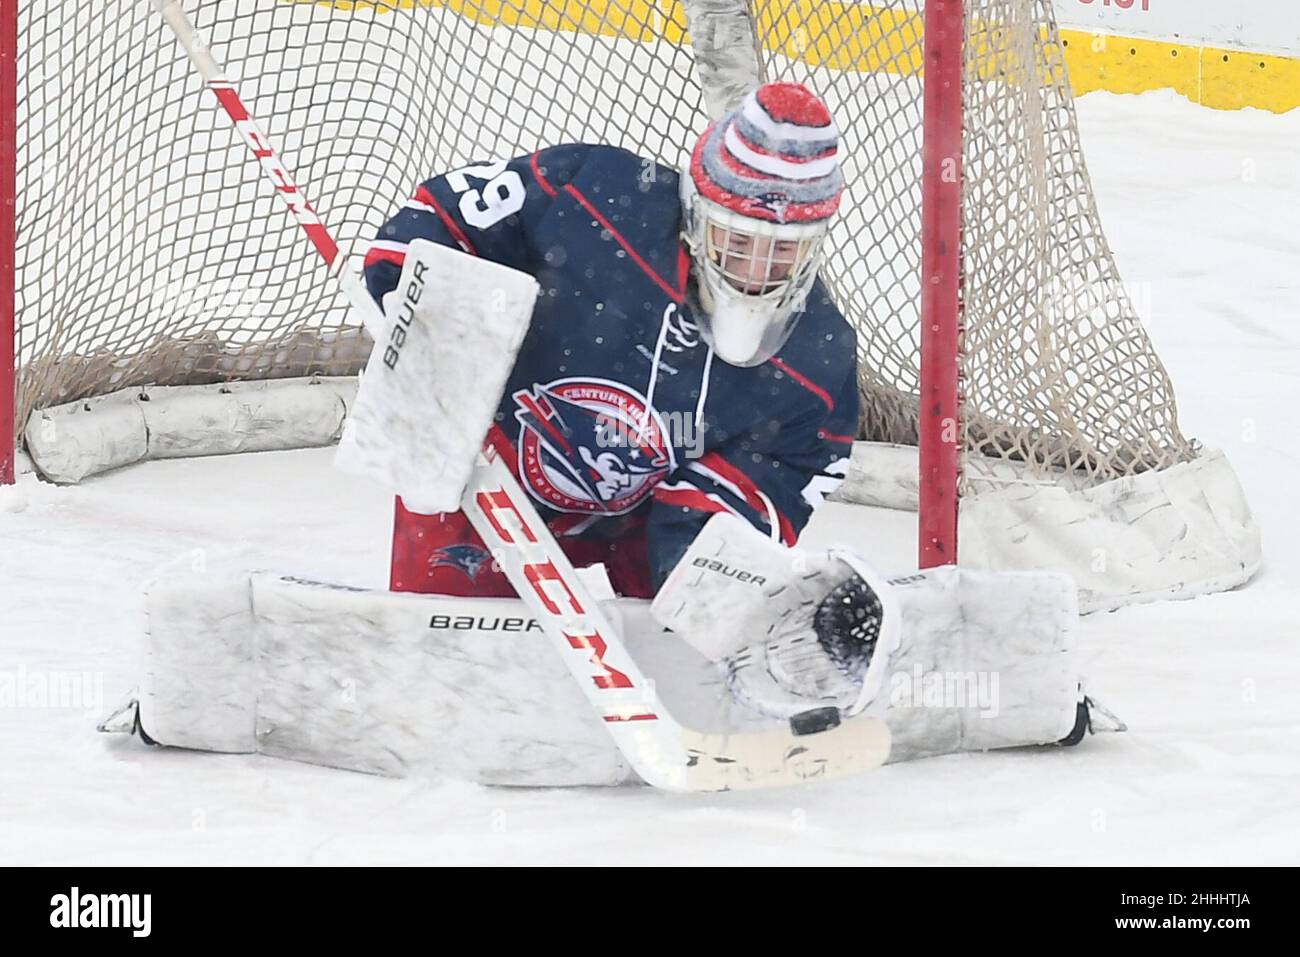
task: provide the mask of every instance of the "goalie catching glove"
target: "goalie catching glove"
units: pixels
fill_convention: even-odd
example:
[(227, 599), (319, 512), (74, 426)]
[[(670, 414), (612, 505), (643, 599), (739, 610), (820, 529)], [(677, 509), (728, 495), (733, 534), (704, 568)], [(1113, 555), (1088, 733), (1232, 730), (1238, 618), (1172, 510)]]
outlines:
[(820, 708), (833, 707), (852, 716), (874, 698), (883, 679), (880, 668), (873, 677), (869, 665), (875, 655), (886, 654), (897, 645), (899, 620), (890, 584), (854, 553), (838, 547), (824, 552), (786, 548), (768, 539), (743, 520), (727, 514), (713, 517), (668, 578), (651, 608), (656, 619), (721, 668), (732, 694), (742, 703), (765, 715), (787, 719)]

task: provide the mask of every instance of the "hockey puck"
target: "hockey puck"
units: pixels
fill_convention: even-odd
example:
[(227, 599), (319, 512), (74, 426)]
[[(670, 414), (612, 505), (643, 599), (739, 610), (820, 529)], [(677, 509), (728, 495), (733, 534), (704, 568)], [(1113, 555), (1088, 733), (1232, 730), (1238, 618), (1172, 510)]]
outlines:
[(836, 727), (840, 724), (840, 711), (834, 707), (824, 707), (803, 712), (792, 716), (789, 720), (790, 727), (793, 734), (799, 736), (814, 734)]

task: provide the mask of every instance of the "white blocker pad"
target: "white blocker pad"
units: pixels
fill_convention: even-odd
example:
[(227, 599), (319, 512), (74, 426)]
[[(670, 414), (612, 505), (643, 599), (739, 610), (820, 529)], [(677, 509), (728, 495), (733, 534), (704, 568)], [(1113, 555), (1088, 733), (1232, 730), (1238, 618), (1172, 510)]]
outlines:
[(369, 476), (402, 496), (405, 505), (413, 511), (430, 513), (456, 510), (477, 453), (484, 440), (528, 326), (539, 288), (535, 279), (524, 273), (424, 239), (410, 243), (398, 286), (384, 298), (385, 328), (376, 341), (334, 460), (339, 469)]
[[(1070, 578), (1060, 574), (975, 572), (950, 566), (871, 582), (886, 607), (886, 622), (864, 679), (864, 713), (885, 719), (892, 734), (891, 761), (927, 755), (1057, 742), (1072, 730), (1077, 712), (1079, 680), (1069, 655), (1078, 614), (1076, 591)], [(711, 519), (661, 589), (652, 609), (656, 619), (717, 660), (768, 634), (779, 616), (808, 610), (851, 573), (846, 565), (841, 575), (825, 574), (821, 565), (838, 561), (825, 552), (784, 548), (736, 517), (720, 514)], [(814, 570), (820, 592), (807, 594)], [(887, 626), (891, 608), (898, 629)]]

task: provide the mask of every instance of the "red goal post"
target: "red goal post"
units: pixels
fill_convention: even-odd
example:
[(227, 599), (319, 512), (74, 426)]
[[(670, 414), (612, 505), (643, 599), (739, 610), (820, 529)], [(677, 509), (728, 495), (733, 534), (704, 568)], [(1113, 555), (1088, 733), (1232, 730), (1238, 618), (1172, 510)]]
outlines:
[(957, 562), (958, 489), (962, 440), (959, 382), (961, 308), (962, 114), (964, 14), (962, 0), (930, 0), (925, 9), (924, 83), (921, 236), (920, 433), (918, 437), (918, 565), (922, 568)]
[(15, 483), (15, 405), (17, 385), (15, 379), (15, 273), (17, 158), (18, 7), (16, 3), (5, 3), (0, 8), (0, 486)]

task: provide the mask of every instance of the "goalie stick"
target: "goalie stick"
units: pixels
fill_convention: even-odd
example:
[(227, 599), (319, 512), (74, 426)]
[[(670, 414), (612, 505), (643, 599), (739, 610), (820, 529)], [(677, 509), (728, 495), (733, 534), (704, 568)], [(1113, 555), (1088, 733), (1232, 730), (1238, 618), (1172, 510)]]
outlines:
[(586, 588), (505, 463), (490, 446), (483, 447), (461, 506), (522, 599), (530, 606), (629, 763), (648, 784), (672, 790), (711, 791), (783, 785), (813, 778), (838, 776), (879, 766), (889, 754), (889, 732), (883, 721), (865, 716), (840, 721), (830, 708), (793, 717), (789, 728), (731, 734), (708, 734), (683, 726), (673, 719), (621, 641), (615, 628)]
[[(787, 727), (731, 734), (708, 734), (676, 723), (626, 649), (614, 627), (578, 576), (511, 472), (488, 445), (483, 446), (462, 496), (462, 508), (486, 543), (516, 591), (538, 617), (538, 621), (633, 769), (650, 785), (675, 791), (713, 791), (783, 785), (859, 772), (882, 765), (889, 752), (889, 728), (879, 719), (861, 716), (841, 721), (834, 709), (819, 709), (795, 717)], [(178, 0), (154, 0), (155, 6), (330, 269), (330, 273), (372, 334), (381, 328), (382, 317), (368, 292), (347, 269), (334, 241), (184, 13)]]

